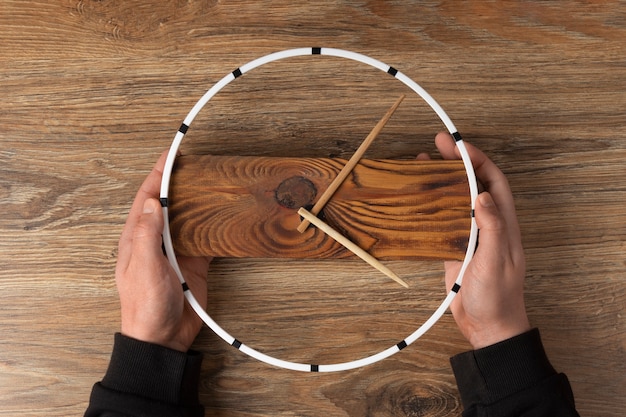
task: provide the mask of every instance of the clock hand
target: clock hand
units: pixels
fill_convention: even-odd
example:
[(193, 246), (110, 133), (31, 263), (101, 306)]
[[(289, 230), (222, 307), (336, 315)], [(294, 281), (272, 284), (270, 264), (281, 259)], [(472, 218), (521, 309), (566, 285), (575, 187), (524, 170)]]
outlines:
[[(321, 196), (311, 210), (311, 212), (315, 217), (318, 214), (354, 168), (373, 141), (391, 117), (402, 101), (406, 97), (403, 93), (375, 126), (337, 176)], [(300, 224), (297, 229), (302, 234), (309, 225), (310, 222), (305, 219)]]
[(303, 208), (299, 208), (298, 212), (303, 218), (317, 227), (329, 236), (341, 244), (360, 258), (378, 270), (386, 275), (406, 288), (408, 288), (408, 284), (400, 278), (392, 271), (371, 255), (327, 224), (315, 216), (310, 212)]

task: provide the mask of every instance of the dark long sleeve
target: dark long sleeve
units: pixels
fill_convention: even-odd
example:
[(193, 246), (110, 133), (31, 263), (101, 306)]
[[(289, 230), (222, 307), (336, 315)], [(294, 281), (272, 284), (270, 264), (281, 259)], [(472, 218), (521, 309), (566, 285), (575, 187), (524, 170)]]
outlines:
[(175, 416), (188, 417), (204, 416), (204, 409), (198, 401), (198, 385), (202, 358), (201, 354), (193, 352), (185, 353), (126, 337), (118, 333), (115, 338), (110, 364), (102, 381), (94, 385), (85, 417), (145, 416), (160, 417), (171, 417)]
[(521, 417), (563, 417), (578, 416), (575, 407), (573, 395), (568, 379), (564, 374), (557, 373), (548, 360), (537, 328), (526, 333), (485, 348), (460, 354), (450, 359), (464, 407), (463, 417), (497, 416), (502, 417), (512, 416)]

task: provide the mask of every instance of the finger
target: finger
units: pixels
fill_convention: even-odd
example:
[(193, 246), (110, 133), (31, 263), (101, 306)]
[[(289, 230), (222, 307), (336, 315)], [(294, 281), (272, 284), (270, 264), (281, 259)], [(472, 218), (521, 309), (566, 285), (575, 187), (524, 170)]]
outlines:
[[(497, 181), (501, 179), (507, 180), (497, 166), (479, 149), (465, 141), (463, 141), (467, 150), (477, 177), (488, 188), (492, 181)], [(461, 159), (460, 152), (454, 140), (450, 134), (446, 132), (441, 132), (436, 135), (435, 142), (438, 149), (444, 159)]]
[(417, 155), (416, 160), (421, 161), (427, 161), (431, 160), (429, 154), (425, 153), (421, 153)]
[(455, 261), (444, 261), (445, 279), (446, 288), (447, 292), (450, 292), (455, 282), (458, 277), (459, 272), (463, 262)]
[(178, 262), (184, 270), (182, 271), (191, 292), (202, 307), (206, 309), (207, 303), (207, 275), (212, 257), (192, 257), (178, 256)]
[(167, 156), (167, 152), (163, 152), (150, 173), (146, 178), (140, 187), (136, 195), (128, 216), (119, 241), (118, 248), (118, 264), (127, 265), (131, 252), (130, 250), (134, 229), (142, 214), (144, 202), (149, 198), (158, 198), (159, 194), (161, 178), (162, 178), (165, 161)]
[[(496, 181), (505, 177), (494, 163), (479, 149), (465, 141), (463, 141), (467, 150), (477, 177), (488, 187), (491, 181)], [(444, 159), (461, 159), (460, 152), (454, 140), (450, 134), (446, 132), (441, 132), (436, 135), (435, 143), (439, 151)]]
[[(480, 150), (471, 144), (464, 141), (465, 146), (472, 162), (477, 179), (485, 188), (490, 193), (492, 198), (505, 220), (509, 232), (514, 239), (512, 240), (521, 240), (513, 196), (507, 179), (500, 169)], [(460, 159), (460, 153), (453, 139), (449, 133), (445, 132), (441, 132), (436, 136), (435, 140), (437, 148), (445, 159)]]
[(507, 178), (502, 172), (482, 151), (470, 144), (466, 143), (467, 149), (475, 169), (477, 179), (481, 182), (489, 193), (496, 206), (498, 211), (503, 219), (509, 236), (509, 242), (516, 244), (521, 242), (521, 235), (517, 218), (514, 199)]
[(444, 159), (462, 159), (455, 144), (454, 140), (450, 134), (446, 132), (441, 132), (436, 135), (435, 140), (435, 144), (440, 153)]

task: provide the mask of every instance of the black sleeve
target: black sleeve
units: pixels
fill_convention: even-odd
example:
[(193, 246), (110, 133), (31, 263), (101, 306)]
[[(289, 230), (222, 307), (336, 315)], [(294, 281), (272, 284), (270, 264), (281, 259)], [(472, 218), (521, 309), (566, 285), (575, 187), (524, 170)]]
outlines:
[(161, 417), (181, 416), (188, 417), (204, 416), (204, 409), (198, 402), (198, 385), (202, 358), (201, 354), (194, 352), (185, 353), (126, 337), (118, 333), (115, 337), (115, 341), (110, 363), (103, 380), (93, 386), (89, 406), (84, 417), (144, 416)]
[(493, 416), (540, 417), (544, 416), (557, 417), (579, 416), (575, 409), (573, 394), (568, 379), (564, 374), (558, 374), (548, 360), (537, 328), (526, 333), (485, 348), (460, 354), (450, 359), (465, 411), (463, 417)]

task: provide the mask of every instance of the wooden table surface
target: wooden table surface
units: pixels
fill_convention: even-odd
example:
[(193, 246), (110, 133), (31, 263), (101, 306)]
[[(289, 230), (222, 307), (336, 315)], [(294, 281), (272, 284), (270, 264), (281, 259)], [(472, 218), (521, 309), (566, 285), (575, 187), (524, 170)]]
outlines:
[[(623, 1), (501, 2), (272, 1), (87, 1), (30, 2), (3, 0), (0, 13), (0, 416), (77, 416), (84, 412), (92, 384), (101, 378), (107, 366), (114, 332), (119, 329), (119, 306), (113, 277), (117, 240), (136, 190), (197, 99), (222, 76), (254, 58), (286, 48), (320, 46), (348, 49), (375, 57), (415, 79), (440, 102), (466, 139), (484, 149), (507, 174), (515, 195), (527, 257), (526, 299), (532, 323), (541, 329), (547, 351), (555, 367), (569, 376), (582, 416), (621, 416), (626, 406), (625, 244), (626, 228), (626, 5)], [(407, 291), (359, 261), (286, 261), (218, 259), (209, 274), (209, 312), (232, 334), (254, 347), (284, 359), (321, 363), (354, 359), (387, 348), (413, 331), (438, 304), (444, 294), (441, 262), (392, 262), (393, 269), (412, 285)], [(404, 88), (386, 75), (358, 64), (325, 57), (312, 61), (309, 57), (269, 65), (242, 77), (217, 96), (198, 117), (184, 141), (183, 152), (234, 155), (348, 157)], [(459, 416), (462, 406), (447, 358), (469, 348), (448, 313), (429, 332), (403, 352), (367, 368), (332, 374), (305, 374), (273, 368), (246, 357), (203, 328), (195, 347), (205, 353), (200, 394), (208, 416)], [(367, 154), (370, 158), (408, 158), (422, 151), (435, 153), (432, 138), (443, 126), (415, 95), (408, 97)]]

